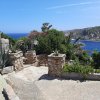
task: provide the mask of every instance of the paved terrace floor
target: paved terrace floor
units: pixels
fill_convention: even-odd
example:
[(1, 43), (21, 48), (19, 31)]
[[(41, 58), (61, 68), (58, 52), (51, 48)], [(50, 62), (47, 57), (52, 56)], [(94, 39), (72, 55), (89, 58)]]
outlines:
[(71, 80), (64, 80), (54, 79), (50, 77), (49, 78), (47, 74), (48, 72), (48, 68), (46, 67), (38, 67), (30, 66), (26, 68), (19, 72), (15, 73), (13, 72), (4, 77), (7, 78), (12, 82), (13, 88), (17, 95), (19, 96), (20, 100), (100, 100), (100, 81), (87, 81), (83, 82)]

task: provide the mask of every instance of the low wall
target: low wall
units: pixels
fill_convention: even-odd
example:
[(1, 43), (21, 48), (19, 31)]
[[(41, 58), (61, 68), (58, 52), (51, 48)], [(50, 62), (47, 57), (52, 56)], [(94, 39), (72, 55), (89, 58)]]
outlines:
[(75, 72), (69, 73), (64, 73), (66, 72), (62, 73), (61, 77), (62, 75), (62, 78), (69, 79), (82, 80), (82, 79), (91, 80), (96, 80), (100, 81), (100, 74), (95, 73), (93, 74), (89, 74), (85, 76), (80, 73), (73, 73)]
[(36, 53), (35, 51), (27, 51), (25, 54), (25, 58), (24, 63), (27, 64), (33, 64), (37, 62), (37, 58)]
[(48, 62), (48, 55), (44, 54), (40, 54), (42, 55), (37, 55), (38, 65), (39, 66), (47, 66)]
[(13, 67), (14, 65), (14, 70), (17, 71), (18, 70), (22, 70), (23, 68), (23, 55), (21, 51), (20, 51), (16, 53), (10, 53), (9, 55), (10, 63)]

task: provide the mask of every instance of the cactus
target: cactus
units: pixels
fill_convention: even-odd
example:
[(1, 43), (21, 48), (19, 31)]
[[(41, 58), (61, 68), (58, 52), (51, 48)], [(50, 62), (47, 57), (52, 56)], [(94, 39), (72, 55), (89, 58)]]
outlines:
[(8, 50), (6, 53), (5, 50), (1, 50), (0, 55), (0, 69), (2, 69), (7, 65), (8, 59)]
[(9, 52), (4, 50), (2, 47), (1, 36), (0, 34), (0, 69), (3, 69), (6, 65), (8, 61), (8, 54)]

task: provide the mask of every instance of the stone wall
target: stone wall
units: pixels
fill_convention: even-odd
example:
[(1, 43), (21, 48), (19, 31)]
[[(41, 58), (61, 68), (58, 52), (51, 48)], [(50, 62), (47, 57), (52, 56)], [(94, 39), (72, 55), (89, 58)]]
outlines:
[(25, 55), (24, 63), (27, 64), (31, 64), (35, 66), (47, 66), (48, 60), (48, 55), (44, 54), (38, 55), (37, 56), (35, 51), (28, 51)]
[(23, 55), (21, 51), (20, 51), (16, 53), (11, 53), (9, 54), (10, 64), (14, 66), (14, 70), (17, 71), (24, 69), (23, 68)]
[(63, 74), (62, 72), (62, 76), (61, 74), (62, 78), (68, 79), (81, 80), (85, 79), (88, 80), (95, 80), (100, 81), (100, 74), (98, 73), (89, 74), (84, 76), (83, 74), (79, 73), (72, 72), (70, 73), (64, 72)]
[(25, 54), (25, 58), (24, 63), (27, 64), (35, 64), (37, 62), (37, 58), (36, 53), (35, 51), (27, 51)]
[(61, 77), (63, 67), (65, 63), (65, 56), (66, 58), (65, 54), (59, 54), (58, 56), (54, 56), (54, 53), (52, 53), (52, 54), (48, 56), (48, 68), (49, 66), (48, 74), (51, 76), (56, 76)]
[(42, 55), (37, 55), (38, 62), (38, 66), (47, 66), (48, 64), (48, 55), (44, 54), (40, 54)]

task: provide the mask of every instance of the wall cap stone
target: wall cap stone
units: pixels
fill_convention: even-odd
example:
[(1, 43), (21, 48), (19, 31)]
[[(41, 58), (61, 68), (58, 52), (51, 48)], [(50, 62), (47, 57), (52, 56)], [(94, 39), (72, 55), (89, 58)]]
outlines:
[(65, 54), (60, 54), (59, 52), (58, 56), (55, 56), (55, 53), (51, 53), (51, 54), (47, 56), (49, 57), (57, 57), (55, 58), (61, 57), (65, 57), (63, 56), (67, 57), (66, 56)]

